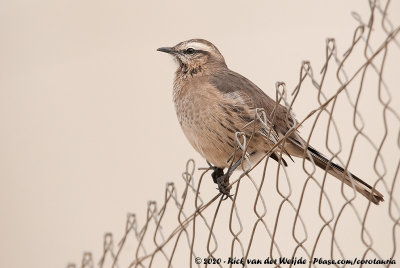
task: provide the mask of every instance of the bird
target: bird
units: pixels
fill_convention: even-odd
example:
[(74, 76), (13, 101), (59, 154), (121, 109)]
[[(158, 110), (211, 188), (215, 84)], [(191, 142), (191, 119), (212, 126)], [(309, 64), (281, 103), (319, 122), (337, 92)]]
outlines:
[[(275, 146), (274, 151), (270, 152), (270, 157), (287, 167), (287, 163), (282, 156), (305, 158), (354, 189), (373, 203), (378, 204), (384, 200), (383, 195), (373, 187), (355, 175), (347, 171), (341, 166), (333, 162), (301, 138), (297, 130), (291, 133), (286, 137), (291, 127), (297, 122), (292, 112), (285, 107), (275, 101), (250, 80), (240, 74), (229, 69), (223, 56), (215, 45), (204, 39), (192, 39), (178, 43), (172, 47), (161, 47), (156, 50), (172, 55), (177, 64), (173, 86), (173, 100), (179, 123), (186, 137), (195, 150), (203, 157), (214, 171), (212, 177), (220, 192), (225, 196), (229, 196), (229, 177), (234, 169), (243, 161), (241, 153), (235, 153), (236, 144), (235, 133), (244, 133), (247, 138), (251, 138), (247, 146), (246, 157), (251, 164), (256, 163), (266, 155), (283, 137), (287, 138), (281, 147)], [(262, 108), (267, 118), (266, 123), (255, 123), (255, 113)], [(223, 173), (225, 168), (229, 168), (227, 173)]]

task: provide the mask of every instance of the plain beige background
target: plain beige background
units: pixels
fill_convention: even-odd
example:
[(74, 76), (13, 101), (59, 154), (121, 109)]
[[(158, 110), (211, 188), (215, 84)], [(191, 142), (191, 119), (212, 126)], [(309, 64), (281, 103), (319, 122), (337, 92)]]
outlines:
[[(349, 13), (355, 9), (368, 19), (367, 1), (215, 1), (139, 1), (69, 0), (51, 1), (1, 0), (0, 5), (0, 236), (0, 267), (64, 267), (69, 261), (80, 262), (82, 251), (93, 251), (97, 262), (102, 246), (102, 236), (107, 230), (121, 234), (127, 212), (145, 213), (147, 200), (162, 200), (165, 183), (169, 181), (181, 183), (181, 173), (188, 158), (193, 157), (199, 165), (206, 165), (185, 139), (177, 122), (171, 96), (175, 64), (168, 56), (155, 51), (160, 46), (170, 46), (187, 39), (200, 37), (212, 41), (224, 55), (229, 67), (251, 79), (269, 94), (274, 94), (275, 81), (285, 81), (291, 90), (296, 84), (302, 59), (310, 60), (319, 72), (325, 57), (325, 37), (336, 37), (341, 55), (350, 43), (353, 30), (358, 24)], [(394, 22), (399, 22), (400, 15), (394, 2), (389, 14)], [(296, 114), (305, 115), (311, 107), (297, 103)], [(395, 85), (399, 86), (399, 80), (392, 69), (388, 68)], [(393, 89), (393, 98), (398, 101), (398, 87)]]

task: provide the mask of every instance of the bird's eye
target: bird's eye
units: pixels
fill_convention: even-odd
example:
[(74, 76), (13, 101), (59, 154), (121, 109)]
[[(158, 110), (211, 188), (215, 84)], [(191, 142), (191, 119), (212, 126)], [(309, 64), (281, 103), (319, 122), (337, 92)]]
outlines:
[(195, 53), (195, 49), (191, 48), (187, 48), (189, 49), (186, 49), (185, 53), (188, 54), (194, 54)]

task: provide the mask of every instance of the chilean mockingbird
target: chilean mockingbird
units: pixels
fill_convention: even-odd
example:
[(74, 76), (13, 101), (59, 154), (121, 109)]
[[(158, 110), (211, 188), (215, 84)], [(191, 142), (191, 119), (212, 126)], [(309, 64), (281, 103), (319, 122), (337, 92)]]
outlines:
[[(248, 79), (228, 68), (222, 55), (219, 51), (211, 42), (201, 39), (192, 39), (178, 44), (173, 47), (162, 47), (157, 50), (168, 53), (175, 57), (178, 64), (173, 89), (173, 98), (178, 119), (185, 135), (193, 147), (211, 164), (214, 171), (212, 176), (222, 194), (229, 195), (229, 177), (234, 169), (240, 164), (242, 154), (233, 155), (236, 144), (234, 138), (236, 132), (243, 131), (247, 137), (252, 136), (247, 148), (248, 158), (251, 163), (259, 161), (288, 131), (295, 122), (294, 118), (283, 105), (278, 104)], [(306, 143), (295, 131), (285, 141), (283, 149), (279, 147), (269, 156), (277, 161), (281, 161), (277, 153), (281, 151), (290, 157), (306, 157), (310, 161), (309, 157), (319, 167), (355, 189), (375, 204), (384, 200), (381, 193), (353, 174), (344, 171), (342, 167), (329, 161), (325, 156), (311, 146), (305, 147)], [(243, 128), (255, 118), (256, 108), (264, 108), (268, 121), (268, 125), (259, 123), (254, 127)], [(223, 168), (228, 168), (228, 172), (224, 175)], [(286, 161), (281, 158), (282, 163), (286, 166)], [(233, 167), (231, 163), (236, 163)]]

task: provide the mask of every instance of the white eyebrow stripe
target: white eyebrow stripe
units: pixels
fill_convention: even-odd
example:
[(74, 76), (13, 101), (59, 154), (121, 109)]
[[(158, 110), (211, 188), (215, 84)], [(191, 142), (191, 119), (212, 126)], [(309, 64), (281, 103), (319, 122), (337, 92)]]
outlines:
[(210, 47), (207, 45), (200, 43), (194, 42), (190, 42), (186, 44), (186, 47), (189, 48), (191, 48), (189, 47), (196, 49), (194, 50), (199, 50), (210, 51)]

